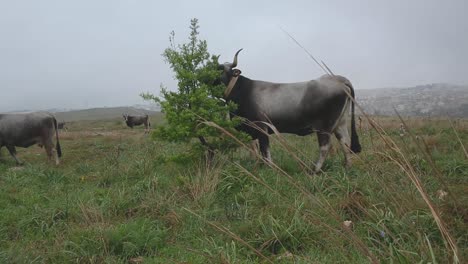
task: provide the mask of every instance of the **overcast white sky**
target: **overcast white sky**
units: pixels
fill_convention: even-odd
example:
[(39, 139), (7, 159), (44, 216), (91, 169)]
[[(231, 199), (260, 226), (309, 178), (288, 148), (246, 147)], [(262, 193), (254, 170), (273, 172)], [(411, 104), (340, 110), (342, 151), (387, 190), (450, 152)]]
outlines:
[(468, 0), (361, 0), (245, 1), (241, 0), (231, 1), (81, 0), (77, 1), (55, 0), (0, 0), (0, 111), (27, 109), (76, 108), (129, 105), (143, 102), (138, 95), (145, 90), (158, 94), (160, 83), (174, 88), (173, 74), (160, 55), (168, 45), (168, 33), (174, 29), (178, 43), (186, 41), (190, 19), (195, 17), (199, 19), (202, 38), (206, 39), (211, 53), (221, 55), (220, 62), (231, 61), (236, 49), (244, 48), (239, 57), (239, 67), (245, 76), (255, 79), (283, 82), (300, 81), (317, 78), (323, 72), (278, 28), (279, 24), (288, 31), (312, 53), (327, 62), (334, 72), (348, 77), (357, 89), (387, 87), (403, 87), (436, 82), (468, 84)]

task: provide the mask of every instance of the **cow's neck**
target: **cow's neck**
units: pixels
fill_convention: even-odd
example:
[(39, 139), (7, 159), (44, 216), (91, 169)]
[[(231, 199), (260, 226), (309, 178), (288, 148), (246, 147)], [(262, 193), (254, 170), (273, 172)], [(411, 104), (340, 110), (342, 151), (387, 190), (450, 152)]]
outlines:
[(227, 101), (232, 101), (236, 103), (237, 104), (239, 104), (242, 100), (244, 97), (244, 101), (247, 95), (246, 92), (248, 92), (251, 80), (248, 78), (240, 75), (237, 80), (235, 84), (231, 90), (229, 95), (226, 98)]

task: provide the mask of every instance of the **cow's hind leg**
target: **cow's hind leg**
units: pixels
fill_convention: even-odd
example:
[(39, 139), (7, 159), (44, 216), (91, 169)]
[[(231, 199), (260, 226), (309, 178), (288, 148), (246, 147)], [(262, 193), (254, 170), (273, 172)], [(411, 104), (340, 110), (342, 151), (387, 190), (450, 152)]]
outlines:
[(339, 140), (342, 150), (344, 154), (344, 164), (345, 168), (349, 168), (351, 166), (351, 162), (350, 139), (346, 124), (345, 122), (336, 128), (335, 135), (338, 140)]
[(16, 154), (16, 150), (15, 146), (10, 146), (12, 145), (8, 146), (8, 144), (6, 147), (8, 150), (10, 154), (15, 160), (17, 165), (21, 165), (24, 163), (22, 162), (17, 158)]
[(47, 140), (44, 145), (45, 147), (46, 152), (48, 159), (49, 162), (51, 162), (53, 157), (55, 158), (55, 164), (58, 165), (59, 165), (59, 160), (57, 152), (54, 149), (54, 145), (51, 139), (49, 140)]
[(329, 133), (317, 132), (318, 141), (319, 145), (319, 157), (317, 162), (315, 166), (315, 171), (313, 172), (317, 173), (320, 172), (321, 169), (328, 153), (330, 148), (330, 142), (331, 136)]
[(262, 155), (262, 156), (266, 162), (271, 163), (272, 161), (271, 154), (269, 148), (269, 139), (268, 135), (264, 135), (262, 134), (258, 139), (259, 141), (260, 151)]

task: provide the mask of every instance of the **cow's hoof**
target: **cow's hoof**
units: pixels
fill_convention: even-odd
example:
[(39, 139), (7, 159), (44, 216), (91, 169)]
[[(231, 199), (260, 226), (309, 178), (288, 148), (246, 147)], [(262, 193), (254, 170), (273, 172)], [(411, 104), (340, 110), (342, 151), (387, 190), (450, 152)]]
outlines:
[(274, 166), (274, 163), (270, 160), (264, 159), (263, 162), (263, 164), (267, 166), (272, 167)]
[(317, 175), (321, 174), (322, 171), (321, 170), (309, 169), (308, 168), (307, 172), (309, 176), (319, 176)]

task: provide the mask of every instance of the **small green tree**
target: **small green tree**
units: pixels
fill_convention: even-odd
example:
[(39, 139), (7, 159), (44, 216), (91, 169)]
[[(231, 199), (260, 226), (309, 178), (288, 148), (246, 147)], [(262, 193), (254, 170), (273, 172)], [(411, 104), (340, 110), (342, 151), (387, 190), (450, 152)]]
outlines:
[[(213, 158), (215, 150), (226, 150), (236, 146), (235, 142), (218, 129), (212, 126), (206, 125), (205, 121), (213, 122), (242, 139), (247, 138), (233, 128), (241, 121), (236, 119), (230, 120), (228, 116), (229, 111), (235, 110), (236, 104), (228, 104), (222, 99), (224, 88), (223, 84), (216, 84), (221, 74), (218, 68), (218, 56), (210, 55), (207, 48), (207, 41), (199, 39), (199, 28), (197, 19), (192, 19), (190, 27), (191, 31), (188, 42), (181, 45), (175, 44), (175, 33), (171, 32), (169, 39), (170, 47), (166, 49), (162, 55), (175, 74), (175, 78), (178, 82), (177, 91), (171, 91), (161, 85), (161, 98), (148, 93), (142, 95), (143, 99), (153, 100), (160, 104), (162, 112), (165, 113), (166, 124), (156, 128), (153, 134), (156, 138), (173, 142), (189, 142), (194, 154), (202, 150), (208, 151), (209, 162)], [(194, 142), (194, 138), (199, 140)]]

